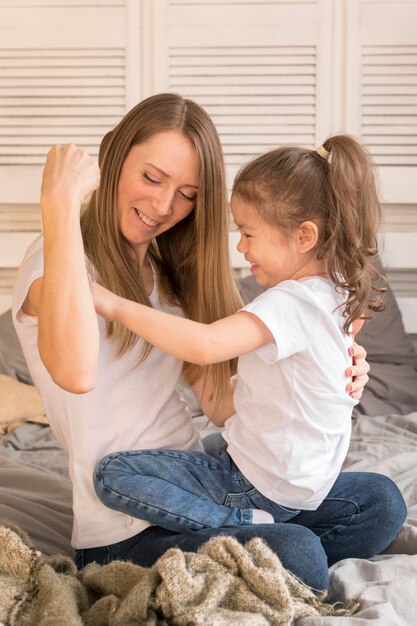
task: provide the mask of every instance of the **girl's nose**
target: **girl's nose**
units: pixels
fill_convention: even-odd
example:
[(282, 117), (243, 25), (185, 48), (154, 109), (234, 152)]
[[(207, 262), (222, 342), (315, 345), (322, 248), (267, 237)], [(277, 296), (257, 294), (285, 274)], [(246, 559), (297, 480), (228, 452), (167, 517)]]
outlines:
[(244, 239), (243, 235), (240, 235), (240, 237), (239, 241), (237, 245), (237, 249), (240, 253), (244, 254), (245, 248), (244, 243)]

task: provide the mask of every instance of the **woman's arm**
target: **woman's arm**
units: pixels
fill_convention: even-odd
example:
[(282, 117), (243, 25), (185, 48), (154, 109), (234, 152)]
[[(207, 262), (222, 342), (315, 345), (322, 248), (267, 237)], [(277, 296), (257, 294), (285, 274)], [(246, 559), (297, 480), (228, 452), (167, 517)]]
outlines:
[(80, 208), (84, 200), (98, 184), (99, 176), (98, 163), (83, 150), (69, 144), (68, 146), (53, 146), (48, 155), (43, 176), (41, 195), (41, 203), (44, 238), (44, 276), (32, 284), (23, 306), (25, 312), (38, 317), (39, 332), (38, 342), (41, 358), (53, 379), (59, 386), (74, 393), (82, 393), (88, 391), (94, 386), (98, 359), (99, 337), (98, 325), (87, 274), (80, 225)]
[(108, 320), (118, 321), (151, 344), (181, 360), (204, 366), (231, 359), (252, 351), (274, 340), (272, 334), (260, 319), (250, 313), (242, 312), (209, 324), (204, 324), (163, 312), (119, 297), (96, 283), (91, 284), (96, 311)]

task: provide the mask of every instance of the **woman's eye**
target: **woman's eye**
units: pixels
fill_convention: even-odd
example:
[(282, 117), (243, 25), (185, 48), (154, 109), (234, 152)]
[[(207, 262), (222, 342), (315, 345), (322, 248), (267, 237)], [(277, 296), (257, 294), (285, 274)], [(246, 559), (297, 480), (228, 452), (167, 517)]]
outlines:
[(148, 182), (155, 184), (159, 184), (160, 181), (151, 177), (150, 175), (145, 172), (143, 175), (144, 179)]
[(179, 192), (181, 196), (190, 202), (194, 202), (196, 199), (196, 195), (190, 196), (186, 194), (185, 193), (180, 191), (181, 192)]

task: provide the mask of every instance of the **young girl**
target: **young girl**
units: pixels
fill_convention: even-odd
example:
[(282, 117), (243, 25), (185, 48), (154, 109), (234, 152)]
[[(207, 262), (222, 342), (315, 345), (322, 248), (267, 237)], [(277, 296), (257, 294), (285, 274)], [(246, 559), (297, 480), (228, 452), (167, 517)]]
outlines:
[[(372, 164), (366, 150), (349, 135), (329, 138), (317, 151), (295, 147), (282, 147), (256, 159), (241, 170), (234, 184), (231, 205), (234, 220), (242, 235), (237, 249), (244, 254), (258, 283), (268, 289), (236, 314), (210, 324), (198, 323), (125, 300), (94, 284), (92, 290), (97, 312), (109, 320), (118, 321), (155, 346), (185, 361), (204, 365), (239, 357), (237, 383), (232, 400), (235, 412), (225, 423), (224, 433), (212, 435), (205, 444), (206, 453), (174, 450), (151, 450), (116, 452), (107, 456), (97, 465), (94, 478), (96, 493), (105, 505), (176, 531), (262, 522), (288, 522), (317, 527), (316, 510), (325, 521), (329, 507), (340, 507), (341, 529), (353, 522), (376, 532), (390, 515), (390, 507), (375, 510), (380, 485), (390, 479), (371, 474), (374, 488), (364, 490), (363, 501), (340, 496), (365, 478), (360, 473), (339, 474), (349, 446), (352, 408), (356, 402), (345, 392), (343, 373), (348, 365), (348, 350), (352, 340), (352, 323), (367, 316), (369, 309), (382, 310), (382, 292), (374, 284), (378, 277), (370, 261), (377, 251), (376, 233), (381, 218)], [(367, 556), (376, 550), (350, 543), (346, 555)], [(391, 541), (394, 535), (382, 537), (379, 552)], [(406, 508), (400, 506), (403, 522)], [(221, 414), (214, 405), (213, 416)]]

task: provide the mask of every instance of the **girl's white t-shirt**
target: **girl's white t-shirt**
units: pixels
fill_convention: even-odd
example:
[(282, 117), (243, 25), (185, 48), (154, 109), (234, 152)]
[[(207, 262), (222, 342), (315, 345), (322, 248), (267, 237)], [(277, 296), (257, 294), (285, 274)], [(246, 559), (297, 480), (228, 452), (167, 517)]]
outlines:
[(260, 318), (274, 336), (275, 342), (240, 357), (238, 363), (238, 378), (234, 396), (235, 415), (226, 421), (224, 436), (228, 444), (228, 452), (244, 475), (263, 495), (284, 506), (297, 509), (315, 510), (326, 496), (338, 476), (347, 453), (350, 438), (352, 408), (357, 402), (350, 397), (346, 390), (347, 381), (344, 370), (352, 363), (347, 351), (353, 339), (343, 332), (343, 309), (336, 309), (346, 298), (337, 292), (334, 285), (322, 277), (310, 277), (297, 281), (291, 280), (285, 281), (263, 293), (242, 309)]
[[(50, 425), (57, 439), (69, 455), (69, 472), (73, 486), (73, 508), (74, 516), (72, 542), (73, 548), (88, 548), (112, 544), (131, 537), (148, 527), (149, 523), (109, 509), (98, 500), (93, 487), (93, 472), (96, 464), (104, 456), (114, 451), (161, 448), (203, 450), (198, 432), (192, 421), (190, 412), (176, 389), (183, 363), (153, 347), (145, 362), (138, 364), (143, 343), (141, 339), (132, 350), (120, 358), (116, 356), (115, 344), (105, 336), (105, 319), (98, 316), (100, 332), (100, 347), (97, 380), (94, 390), (84, 394), (69, 393), (55, 384), (42, 362), (38, 350), (38, 326), (36, 317), (26, 315), (21, 308), (32, 282), (43, 275), (43, 239), (39, 238), (30, 247), (20, 269), (13, 297), (13, 319), (34, 384), (39, 389)], [(152, 306), (182, 316), (180, 309), (159, 304), (156, 282), (150, 298)]]

